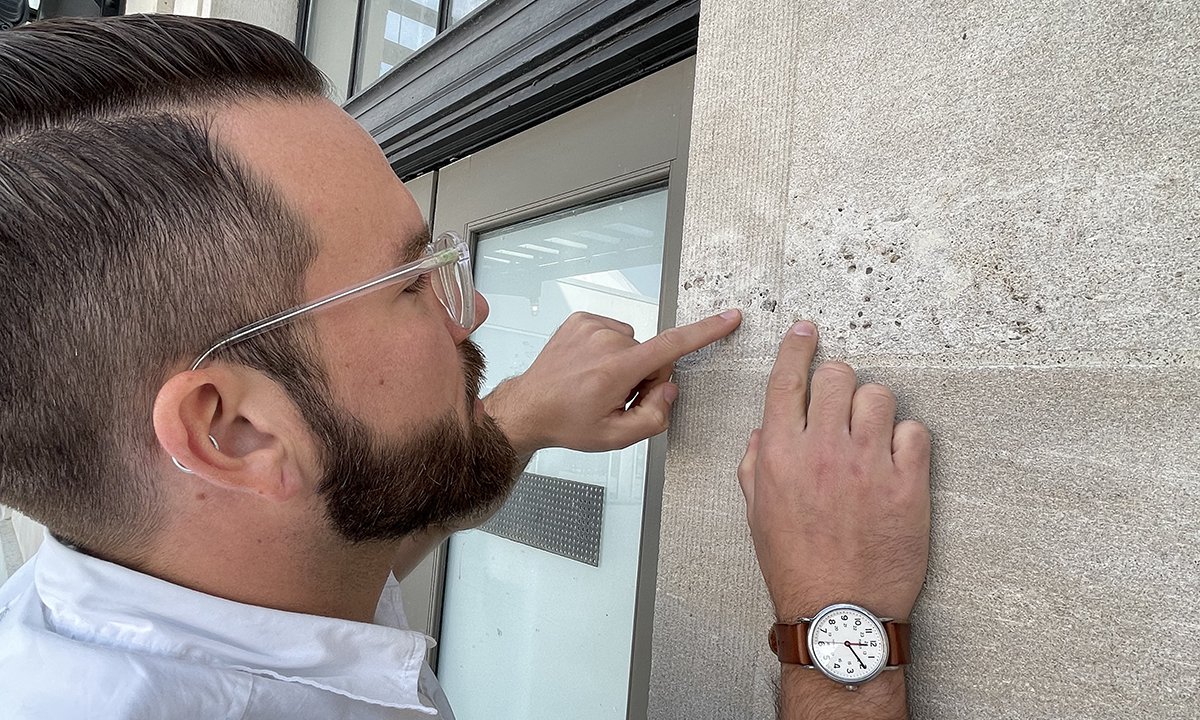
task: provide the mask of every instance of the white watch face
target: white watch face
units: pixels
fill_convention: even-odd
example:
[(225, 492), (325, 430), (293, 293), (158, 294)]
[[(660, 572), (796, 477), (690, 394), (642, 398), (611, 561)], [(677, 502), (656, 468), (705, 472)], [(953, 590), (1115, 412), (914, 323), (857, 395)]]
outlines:
[(815, 666), (833, 680), (848, 684), (856, 684), (872, 678), (886, 667), (889, 651), (887, 638), (882, 626), (874, 616), (862, 608), (852, 605), (835, 605), (822, 610), (811, 622), (808, 639), (810, 656)]

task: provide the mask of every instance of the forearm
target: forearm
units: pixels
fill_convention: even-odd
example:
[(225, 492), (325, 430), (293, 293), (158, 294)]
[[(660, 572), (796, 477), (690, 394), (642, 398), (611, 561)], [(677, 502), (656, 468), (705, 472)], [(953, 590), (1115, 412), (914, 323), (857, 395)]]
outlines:
[(825, 677), (818, 670), (784, 663), (781, 674), (779, 706), (779, 720), (813, 720), (837, 717), (851, 717), (863, 720), (907, 720), (904, 670), (886, 670), (877, 677), (851, 691)]

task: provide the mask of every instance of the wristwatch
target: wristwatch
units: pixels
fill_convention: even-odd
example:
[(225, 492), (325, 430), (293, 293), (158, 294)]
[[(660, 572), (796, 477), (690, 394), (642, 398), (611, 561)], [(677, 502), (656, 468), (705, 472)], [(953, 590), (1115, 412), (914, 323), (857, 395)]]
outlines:
[(910, 629), (908, 623), (887, 618), (879, 618), (866, 609), (852, 604), (840, 603), (826, 607), (810, 618), (802, 618), (793, 623), (776, 623), (769, 631), (769, 645), (781, 662), (817, 669), (827, 677), (851, 690), (875, 677), (885, 670), (896, 669), (910, 662)]

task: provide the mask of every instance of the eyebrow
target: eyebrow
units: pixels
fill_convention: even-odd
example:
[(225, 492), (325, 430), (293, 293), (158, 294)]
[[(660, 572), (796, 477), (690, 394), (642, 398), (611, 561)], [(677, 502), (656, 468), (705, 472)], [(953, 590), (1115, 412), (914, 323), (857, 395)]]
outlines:
[(411, 262), (421, 257), (425, 252), (428, 245), (430, 244), (432, 236), (430, 227), (426, 225), (419, 231), (410, 236), (405, 243), (397, 248), (397, 266)]

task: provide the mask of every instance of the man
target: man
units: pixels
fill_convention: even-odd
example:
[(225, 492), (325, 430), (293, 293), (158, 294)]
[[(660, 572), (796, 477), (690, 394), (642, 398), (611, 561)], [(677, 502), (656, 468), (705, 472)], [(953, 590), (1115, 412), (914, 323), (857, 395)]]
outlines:
[[(500, 504), (527, 456), (541, 448), (617, 449), (665, 430), (678, 389), (670, 381), (674, 361), (733, 332), (741, 315), (731, 310), (638, 344), (627, 324), (578, 314), (558, 331), (528, 371), (478, 401), (483, 358), (467, 336), (487, 317), (487, 304), (471, 287), (465, 249), (452, 237), (431, 238), (415, 204), (368, 135), (324, 96), (320, 75), (292, 46), (270, 33), (237, 23), (156, 16), (43, 23), (0, 34), (0, 275), (9, 300), (0, 314), (5, 343), (0, 370), (0, 500), (44, 522), (53, 532), (37, 555), (0, 590), (0, 712), (6, 717), (391, 718), (452, 714), (424, 661), (426, 638), (396, 626), (395, 582), (451, 532), (479, 523)], [(809, 402), (807, 377), (817, 338), (813, 325), (801, 322), (785, 338), (769, 384), (763, 429), (753, 435), (739, 472), (759, 560), (782, 621), (847, 598), (899, 619), (907, 617), (923, 577), (928, 533), (928, 439), (917, 423), (893, 425), (894, 399), (878, 385), (858, 388), (849, 367), (829, 364), (815, 373)], [(866, 685), (853, 698), (810, 670), (784, 669), (784, 713), (798, 718), (836, 706), (888, 718), (905, 712), (902, 673)]]

